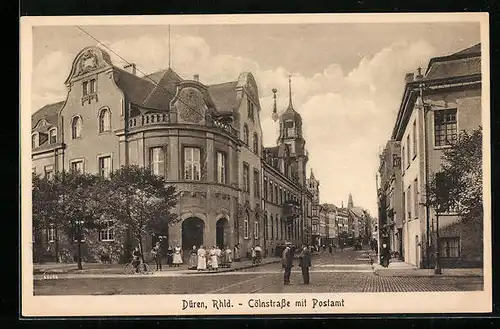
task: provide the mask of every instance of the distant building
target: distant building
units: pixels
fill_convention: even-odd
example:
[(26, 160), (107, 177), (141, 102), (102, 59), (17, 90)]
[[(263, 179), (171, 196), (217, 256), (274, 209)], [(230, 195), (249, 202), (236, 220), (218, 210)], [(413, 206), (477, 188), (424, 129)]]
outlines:
[[(424, 74), (419, 71), (416, 76), (411, 73), (406, 76), (404, 93), (392, 135), (390, 139), (401, 144), (401, 168), (403, 196), (400, 200), (404, 214), (402, 231), (404, 256), (405, 262), (422, 267), (434, 267), (435, 233), (433, 229), (435, 222), (435, 212), (430, 206), (426, 206), (426, 188), (432, 177), (440, 175), (443, 149), (449, 147), (451, 141), (456, 139), (460, 131), (477, 129), (481, 124), (481, 45), (477, 44), (471, 47), (450, 55), (431, 59)], [(440, 258), (442, 267), (481, 267), (483, 258), (482, 218), (477, 218), (475, 223), (465, 223), (459, 220), (458, 207), (449, 208), (445, 216), (440, 216), (439, 233)]]
[(401, 163), (401, 142), (390, 140), (387, 144), (380, 157), (379, 175), (380, 179), (379, 198), (379, 227), (383, 236), (388, 238), (384, 242), (388, 244), (391, 251), (398, 252), (401, 259), (404, 259), (404, 248), (403, 237), (404, 233), (403, 226), (404, 215), (402, 205), (403, 195), (402, 186)]

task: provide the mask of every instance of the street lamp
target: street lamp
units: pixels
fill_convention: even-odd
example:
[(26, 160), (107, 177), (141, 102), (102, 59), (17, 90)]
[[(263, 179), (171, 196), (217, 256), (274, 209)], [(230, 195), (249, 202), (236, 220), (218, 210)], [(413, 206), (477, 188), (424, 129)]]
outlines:
[(277, 109), (276, 100), (276, 96), (277, 90), (278, 89), (274, 88), (272, 89), (274, 102), (272, 116), (273, 121), (276, 122), (278, 119)]

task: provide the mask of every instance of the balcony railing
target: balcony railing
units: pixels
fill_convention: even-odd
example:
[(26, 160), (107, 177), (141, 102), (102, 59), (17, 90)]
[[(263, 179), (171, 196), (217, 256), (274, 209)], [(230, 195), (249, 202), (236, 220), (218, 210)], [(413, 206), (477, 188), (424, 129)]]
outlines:
[(166, 123), (170, 123), (170, 119), (168, 114), (166, 113), (155, 113), (151, 114), (148, 114), (139, 116), (129, 119), (129, 127), (132, 128), (150, 125)]
[(237, 138), (238, 136), (237, 130), (230, 125), (228, 124), (223, 123), (217, 120), (213, 120), (213, 127), (224, 131), (232, 136)]

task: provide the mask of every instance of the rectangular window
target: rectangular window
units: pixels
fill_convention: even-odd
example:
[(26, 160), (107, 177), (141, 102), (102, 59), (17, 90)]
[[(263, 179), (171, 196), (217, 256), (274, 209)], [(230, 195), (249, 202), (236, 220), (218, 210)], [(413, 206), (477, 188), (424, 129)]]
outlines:
[(449, 191), (451, 187), (452, 183), (442, 172), (435, 173), (436, 185), (436, 190), (438, 202), (441, 206), (440, 212), (459, 212), (459, 204), (458, 200), (452, 200)]
[(264, 198), (267, 202), (268, 194), (268, 185), (267, 178), (264, 177), (264, 189), (263, 187), (264, 194)]
[(457, 136), (457, 119), (456, 117), (457, 113), (457, 109), (447, 109), (445, 110), (438, 110), (434, 111), (434, 128), (435, 142), (435, 146), (447, 146), (456, 140)]
[[(403, 200), (402, 204), (403, 210), (402, 208), (403, 213), (403, 217), (407, 216), (406, 215), (406, 192), (403, 192)], [(407, 217), (406, 219), (408, 219)]]
[(407, 199), (407, 218), (410, 220), (412, 218), (412, 214), (411, 210), (412, 206), (411, 199), (411, 191), (410, 187), (408, 187), (406, 195)]
[(56, 241), (56, 235), (55, 228), (52, 224), (47, 230), (47, 242), (51, 243)]
[(201, 163), (200, 165), (201, 152), (200, 148), (185, 147), (184, 150), (184, 179), (189, 180), (201, 180)]
[(406, 158), (406, 162), (407, 160), (406, 166), (409, 166), (410, 164), (411, 159), (410, 156), (410, 137), (408, 134), (406, 141), (406, 152), (407, 150)]
[(114, 230), (112, 221), (105, 221), (104, 226), (99, 232), (99, 240), (102, 241), (114, 241)]
[(414, 217), (417, 218), (418, 218), (419, 197), (418, 196), (418, 181), (416, 178), (414, 181), (413, 188), (414, 186), (413, 193), (414, 211)]
[(92, 94), (96, 92), (96, 81), (95, 79), (91, 79), (90, 82), (90, 94)]
[(248, 239), (249, 235), (249, 221), (248, 214), (245, 215), (244, 224), (244, 228), (243, 226), (244, 232), (244, 238), (247, 239)]
[(89, 89), (88, 85), (89, 85), (88, 81), (84, 81), (82, 85), (83, 87), (83, 95), (85, 96), (89, 94)]
[(103, 157), (99, 157), (99, 173), (101, 176), (106, 178), (109, 177), (109, 176), (111, 172), (111, 158), (110, 156), (107, 156)]
[(444, 258), (456, 258), (460, 257), (460, 238), (458, 237), (444, 237), (439, 239), (440, 245), (439, 247), (440, 251), (440, 256)]
[(259, 172), (258, 170), (254, 170), (253, 175), (253, 179), (254, 185), (253, 183), (254, 192), (254, 196), (258, 198), (259, 196), (260, 198), (260, 177)]
[(257, 239), (259, 238), (259, 223), (257, 219), (254, 223), (254, 238)]
[(71, 171), (76, 172), (84, 173), (83, 161), (81, 160), (77, 160), (79, 161), (72, 161), (70, 165), (70, 167)]
[(413, 124), (413, 157), (414, 159), (417, 155), (417, 126), (416, 119)]
[(274, 195), (273, 202), (278, 204), (278, 187), (276, 184), (274, 187)]
[(403, 173), (404, 173), (406, 165), (405, 152), (405, 147), (403, 144), (402, 151), (402, 156), (401, 167), (403, 168), (401, 168)]
[(250, 118), (253, 122), (254, 120), (254, 103), (253, 105), (252, 101), (248, 100), (248, 118)]
[(44, 171), (45, 173), (45, 177), (48, 179), (52, 179), (54, 175), (53, 165), (48, 165), (50, 166), (45, 166)]
[(227, 184), (226, 173), (227, 168), (226, 163), (226, 154), (222, 152), (217, 152), (217, 182), (221, 184)]
[(51, 129), (49, 132), (49, 143), (51, 144), (55, 144), (57, 140), (56, 133), (57, 132), (56, 129)]
[(249, 168), (248, 164), (244, 163), (243, 166), (243, 184), (244, 184), (243, 188), (244, 192), (250, 192), (250, 185)]
[(150, 153), (149, 158), (151, 171), (154, 175), (161, 176), (165, 177), (165, 157), (166, 153), (164, 147), (152, 147), (154, 148), (150, 148)]
[(288, 120), (284, 122), (285, 133), (285, 137), (293, 137), (295, 136), (295, 132), (294, 123), (292, 120)]

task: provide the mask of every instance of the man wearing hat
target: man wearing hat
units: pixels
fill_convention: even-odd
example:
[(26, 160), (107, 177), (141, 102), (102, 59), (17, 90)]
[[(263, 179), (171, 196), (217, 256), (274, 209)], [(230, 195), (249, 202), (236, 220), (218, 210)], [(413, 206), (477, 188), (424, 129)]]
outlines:
[(286, 242), (285, 245), (285, 249), (283, 250), (282, 257), (282, 266), (284, 269), (284, 282), (285, 286), (290, 284), (290, 280), (291, 270), (293, 266), (293, 263), (294, 253), (290, 242)]

